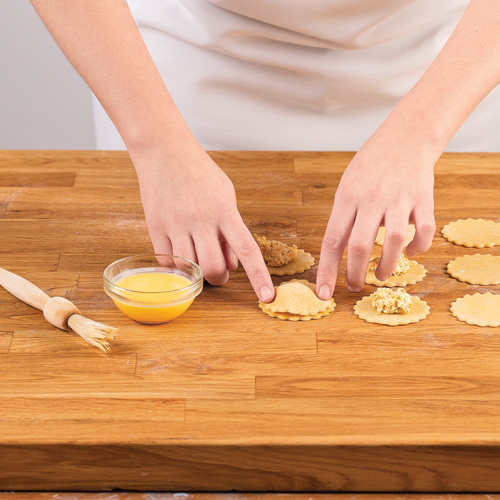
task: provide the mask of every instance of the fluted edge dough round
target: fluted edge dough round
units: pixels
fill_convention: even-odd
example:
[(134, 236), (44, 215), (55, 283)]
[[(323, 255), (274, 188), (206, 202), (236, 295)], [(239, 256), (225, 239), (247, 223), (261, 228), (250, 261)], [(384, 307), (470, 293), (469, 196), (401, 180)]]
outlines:
[(377, 313), (372, 304), (372, 295), (364, 297), (355, 304), (354, 309), (354, 313), (367, 322), (381, 324), (391, 326), (396, 326), (414, 323), (426, 318), (426, 317), (430, 312), (430, 308), (426, 302), (415, 296), (411, 296), (412, 302), (410, 310), (407, 314), (391, 314)]
[(444, 226), (442, 230), (442, 234), (445, 238), (454, 243), (461, 246), (478, 248), (491, 247), (496, 245), (500, 245), (500, 224), (490, 220), (478, 219), (472, 219), (470, 218), (465, 220), (461, 219), (450, 223)]
[(481, 326), (496, 327), (500, 326), (500, 295), (498, 295), (488, 292), (483, 294), (477, 293), (471, 295), (467, 294), (462, 298), (458, 298), (451, 305), (450, 309), (454, 316), (460, 320), (471, 325)]
[(455, 259), (449, 262), (447, 266), (447, 272), (453, 277), (459, 280), (470, 284), (489, 285), (493, 285), (500, 284), (500, 256), (493, 256), (489, 254), (476, 254), (474, 255), (466, 255)]

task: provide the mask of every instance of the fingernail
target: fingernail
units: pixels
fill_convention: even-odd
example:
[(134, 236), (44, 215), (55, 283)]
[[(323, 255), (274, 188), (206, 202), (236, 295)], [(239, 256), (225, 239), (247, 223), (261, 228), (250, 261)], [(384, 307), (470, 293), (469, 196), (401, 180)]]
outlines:
[(331, 298), (331, 295), (329, 287), (327, 285), (323, 285), (320, 289), (318, 295), (321, 300), (327, 300)]
[(361, 291), (362, 287), (349, 287), (348, 285), (348, 289), (352, 292), (355, 293), (359, 293), (357, 292)]
[(406, 256), (408, 257), (412, 257), (416, 255), (416, 253), (412, 252), (410, 252), (406, 251)]
[(390, 275), (383, 275), (380, 280), (381, 281), (385, 281), (389, 279)]
[(262, 301), (270, 300), (273, 296), (273, 292), (266, 286), (265, 286), (261, 288), (260, 292), (260, 296)]
[(238, 267), (239, 263), (238, 264), (238, 259), (234, 254), (232, 257), (232, 261), (235, 267)]

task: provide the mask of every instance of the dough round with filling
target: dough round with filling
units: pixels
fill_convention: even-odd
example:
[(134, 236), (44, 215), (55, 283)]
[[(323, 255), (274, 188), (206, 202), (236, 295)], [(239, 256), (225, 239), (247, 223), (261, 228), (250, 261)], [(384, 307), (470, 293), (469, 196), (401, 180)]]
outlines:
[(456, 318), (471, 325), (494, 327), (500, 326), (500, 295), (498, 295), (488, 292), (483, 294), (477, 293), (471, 295), (467, 294), (462, 298), (458, 298), (451, 305), (451, 311)]
[(387, 287), (397, 287), (414, 284), (423, 280), (426, 275), (426, 270), (424, 266), (414, 261), (410, 261), (410, 267), (405, 274), (394, 276), (391, 275), (386, 281), (381, 281), (376, 278), (374, 269), (368, 269), (365, 281), (368, 284)]
[(454, 243), (461, 246), (478, 248), (491, 247), (496, 245), (500, 245), (500, 224), (490, 220), (478, 219), (472, 219), (470, 218), (465, 220), (461, 219), (450, 223), (444, 226), (442, 233), (445, 238)]
[(447, 272), (453, 277), (459, 280), (470, 284), (491, 285), (500, 284), (500, 256), (493, 256), (489, 254), (484, 255), (478, 254), (473, 255), (465, 255), (449, 262), (447, 266)]
[(405, 314), (392, 314), (378, 313), (372, 303), (373, 298), (373, 294), (364, 297), (355, 304), (354, 309), (355, 314), (368, 322), (392, 326), (404, 325), (406, 324), (415, 323), (425, 318), (430, 312), (430, 308), (426, 302), (415, 296), (411, 296), (412, 303), (409, 312)]
[(314, 265), (315, 261), (314, 257), (309, 253), (306, 252), (302, 249), (297, 249), (297, 256), (290, 262), (282, 266), (278, 267), (266, 266), (270, 274), (276, 276), (288, 276), (304, 272), (309, 269)]

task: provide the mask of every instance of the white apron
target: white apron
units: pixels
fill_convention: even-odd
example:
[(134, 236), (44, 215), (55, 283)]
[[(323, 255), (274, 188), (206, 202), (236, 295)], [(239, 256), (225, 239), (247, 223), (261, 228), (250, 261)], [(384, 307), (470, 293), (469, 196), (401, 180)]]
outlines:
[[(396, 104), (418, 80), (445, 43), (467, 6), (468, 0), (128, 0), (129, 5), (155, 63), (180, 111), (197, 140), (207, 150), (357, 150), (382, 122)], [(480, 105), (450, 142), (447, 151), (500, 151), (500, 85)], [(124, 144), (99, 104), (95, 101), (97, 143), (100, 149), (124, 149)]]

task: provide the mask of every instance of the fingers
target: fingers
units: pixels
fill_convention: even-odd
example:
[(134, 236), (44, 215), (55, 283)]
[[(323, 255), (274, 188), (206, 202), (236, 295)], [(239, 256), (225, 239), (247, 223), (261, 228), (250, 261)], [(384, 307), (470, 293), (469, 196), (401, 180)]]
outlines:
[(355, 222), (349, 239), (346, 272), (346, 284), (349, 290), (353, 292), (359, 292), (363, 287), (365, 282), (367, 269), (374, 243), (377, 232), (380, 226), (381, 218), (373, 215), (374, 213), (361, 211), (357, 213)]
[(432, 204), (430, 207), (418, 206), (414, 209), (413, 216), (415, 223), (416, 230), (415, 237), (405, 250), (408, 257), (412, 257), (429, 249), (432, 243), (436, 228), (432, 207)]
[(233, 270), (237, 269), (238, 265), (238, 259), (236, 255), (232, 250), (230, 246), (226, 241), (222, 241), (221, 244), (222, 251), (226, 262), (226, 265), (229, 270)]
[(173, 255), (173, 249), (171, 241), (163, 232), (158, 234), (151, 233), (150, 236), (153, 246), (155, 254), (160, 254)]
[(227, 282), (229, 275), (224, 255), (218, 238), (216, 233), (210, 233), (206, 232), (195, 237), (195, 245), (199, 264), (207, 281), (214, 286), (221, 286)]
[(404, 245), (406, 241), (408, 230), (408, 212), (406, 209), (387, 212), (384, 218), (386, 231), (383, 246), (381, 259), (376, 269), (375, 276), (381, 281), (385, 281), (389, 278), (396, 267), (399, 259), (403, 251)]
[(192, 238), (189, 234), (182, 234), (184, 235), (177, 234), (176, 236), (171, 238), (172, 244), (172, 251), (173, 255), (185, 258), (190, 260), (193, 262), (198, 263), (197, 254)]
[(317, 294), (320, 299), (327, 300), (332, 296), (337, 278), (341, 259), (348, 240), (350, 235), (350, 231), (356, 215), (352, 209), (342, 207), (335, 203), (332, 212), (322, 243), (320, 259), (317, 276)]
[(257, 295), (262, 302), (270, 302), (274, 297), (274, 287), (260, 250), (258, 246), (248, 229), (243, 222), (238, 214), (225, 218), (224, 223), (223, 231), (227, 242), (242, 264)]

